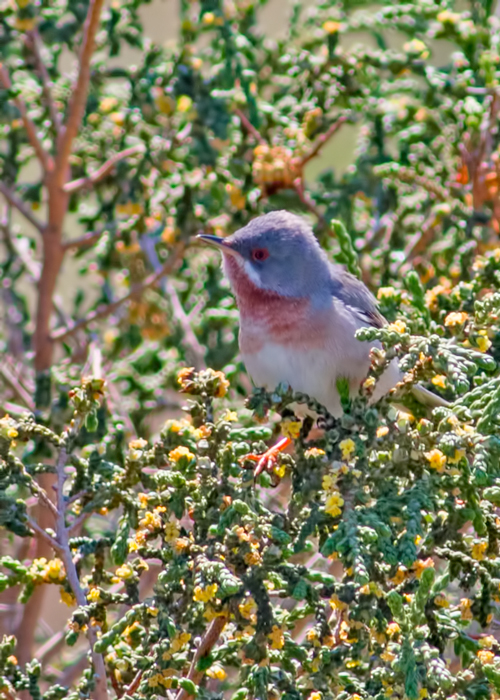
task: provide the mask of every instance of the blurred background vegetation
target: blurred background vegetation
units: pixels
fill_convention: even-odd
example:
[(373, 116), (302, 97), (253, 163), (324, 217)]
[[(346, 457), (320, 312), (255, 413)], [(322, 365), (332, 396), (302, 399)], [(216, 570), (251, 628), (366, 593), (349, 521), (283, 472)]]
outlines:
[[(450, 2), (434, 0), (378, 4), (350, 0), (299, 3), (231, 0), (143, 2), (139, 0), (4, 0), (0, 5), (0, 225), (1, 236), (0, 489), (0, 692), (9, 700), (126, 696), (260, 698), (494, 698), (500, 691), (500, 648), (497, 641), (499, 592), (500, 262), (499, 137), (500, 23), (492, 1)], [(345, 402), (346, 415), (312, 440), (309, 421), (292, 415), (297, 399), (322, 414), (313, 397), (295, 396), (284, 386), (269, 394), (252, 387), (238, 356), (238, 314), (217, 255), (198, 246), (196, 233), (230, 234), (260, 213), (283, 207), (307, 217), (331, 258), (356, 269), (377, 296), (390, 326), (364, 334), (383, 343), (360, 399)], [(274, 475), (253, 483), (248, 454), (262, 451), (280, 429), (295, 439), (295, 453), (283, 456)], [(371, 408), (366, 401), (383, 367), (396, 355), (406, 373), (397, 398), (408, 404), (408, 413), (397, 412), (388, 399)], [(451, 403), (427, 415), (407, 397), (413, 382), (425, 382)]]

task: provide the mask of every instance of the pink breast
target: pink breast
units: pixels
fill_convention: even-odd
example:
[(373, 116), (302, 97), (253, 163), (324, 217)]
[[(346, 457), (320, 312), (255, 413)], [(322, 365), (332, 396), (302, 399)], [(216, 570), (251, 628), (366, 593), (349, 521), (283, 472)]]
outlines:
[(265, 342), (272, 342), (282, 345), (292, 345), (308, 349), (322, 347), (325, 343), (325, 329), (327, 325), (326, 312), (312, 312), (310, 301), (306, 298), (284, 297), (275, 292), (259, 288), (250, 280), (244, 270), (232, 256), (226, 258), (226, 266), (237, 301), (240, 312), (240, 348), (245, 355), (260, 351)]

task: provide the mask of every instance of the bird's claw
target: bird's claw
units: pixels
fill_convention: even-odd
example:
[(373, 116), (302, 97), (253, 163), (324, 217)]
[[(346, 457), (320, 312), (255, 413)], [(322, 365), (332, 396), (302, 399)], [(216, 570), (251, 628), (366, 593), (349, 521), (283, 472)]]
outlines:
[(275, 467), (277, 466), (277, 459), (279, 454), (291, 444), (291, 438), (285, 437), (280, 440), (274, 445), (261, 455), (249, 454), (244, 456), (241, 461), (246, 460), (257, 462), (257, 465), (254, 471), (254, 480), (256, 480), (263, 471), (267, 471), (271, 476), (275, 477), (276, 475)]

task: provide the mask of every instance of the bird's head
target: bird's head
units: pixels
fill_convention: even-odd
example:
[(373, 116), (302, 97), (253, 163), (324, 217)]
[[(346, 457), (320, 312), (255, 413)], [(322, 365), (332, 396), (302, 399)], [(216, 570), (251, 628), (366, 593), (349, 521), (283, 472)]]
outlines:
[(285, 211), (275, 211), (256, 218), (232, 235), (226, 238), (203, 234), (198, 235), (200, 239), (219, 248), (224, 256), (225, 269), (233, 288), (237, 291), (242, 278), (251, 282), (253, 286), (265, 291), (288, 297), (305, 297), (310, 296), (328, 287), (329, 268), (326, 256), (316, 239), (310, 226), (300, 217)]

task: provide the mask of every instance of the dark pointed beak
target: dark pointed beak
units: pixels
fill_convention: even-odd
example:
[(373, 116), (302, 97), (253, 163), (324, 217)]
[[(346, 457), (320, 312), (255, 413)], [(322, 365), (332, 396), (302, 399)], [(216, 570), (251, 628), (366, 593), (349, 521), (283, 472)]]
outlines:
[(214, 235), (204, 234), (198, 234), (197, 238), (210, 244), (220, 249), (221, 251), (232, 255), (239, 256), (239, 252), (234, 249), (226, 240), (220, 237)]

